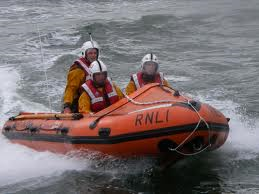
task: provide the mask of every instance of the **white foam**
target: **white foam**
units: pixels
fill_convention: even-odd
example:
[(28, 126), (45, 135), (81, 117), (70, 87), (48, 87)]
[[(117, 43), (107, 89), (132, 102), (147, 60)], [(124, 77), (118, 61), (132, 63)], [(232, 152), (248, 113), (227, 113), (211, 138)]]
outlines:
[(17, 104), (16, 93), (16, 89), (17, 85), (16, 84), (17, 82), (20, 78), (19, 74), (14, 69), (10, 68), (0, 68), (0, 81), (1, 85), (0, 90), (0, 97), (2, 100), (1, 104), (0, 115), (1, 120), (0, 121), (0, 127), (3, 122), (8, 116), (8, 112), (14, 108)]
[(1, 168), (0, 169), (0, 187), (6, 185), (12, 184), (23, 181), (27, 179), (38, 177), (44, 177), (57, 175), (65, 171), (70, 170), (81, 170), (86, 167), (86, 163), (82, 160), (77, 159), (68, 157), (63, 155), (57, 155), (52, 153), (46, 152), (39, 152), (32, 150), (20, 145), (12, 144), (2, 136), (0, 136), (0, 153), (1, 157), (0, 164)]
[[(46, 152), (37, 152), (23, 146), (10, 143), (10, 142), (1, 135), (0, 136), (0, 154), (1, 158), (0, 163), (0, 187), (6, 185), (11, 184), (35, 177), (56, 175), (57, 173), (61, 173), (67, 170), (80, 170), (84, 168), (86, 163), (84, 161), (61, 155), (56, 155), (52, 153)], [(6, 68), (0, 67), (0, 80), (1, 84), (0, 91), (0, 98), (2, 99), (1, 103), (2, 107), (0, 109), (0, 127), (2, 128), (3, 123), (7, 120), (8, 117), (13, 116), (15, 111), (23, 110), (27, 110), (32, 112), (39, 111), (45, 111), (48, 109), (42, 105), (28, 101), (19, 96), (16, 91), (20, 78), (18, 72), (14, 69), (10, 67)]]
[(42, 105), (37, 103), (34, 103), (28, 100), (23, 99), (17, 92), (17, 89), (19, 89), (19, 82), (21, 78), (19, 74), (16, 70), (16, 69), (9, 67), (0, 68), (0, 81), (1, 85), (0, 90), (0, 97), (2, 100), (0, 110), (0, 126), (2, 126), (4, 122), (8, 117), (12, 116), (22, 110), (25, 111), (31, 111), (35, 112), (40, 111), (50, 111), (49, 109)]
[(240, 105), (230, 100), (224, 100), (222, 101), (216, 100), (208, 96), (206, 98), (199, 96), (195, 99), (199, 99), (202, 103), (203, 102), (207, 103), (221, 111), (225, 116), (231, 119), (229, 123), (230, 130), (228, 138), (225, 144), (220, 150), (224, 152), (232, 153), (236, 153), (236, 157), (232, 159), (250, 159), (258, 157), (259, 153), (259, 143), (258, 139), (259, 135), (259, 121), (249, 117), (242, 112), (240, 112)]
[(166, 75), (165, 77), (168, 81), (179, 82), (184, 82), (192, 80), (191, 79), (191, 78), (183, 76), (172, 76), (168, 75), (170, 76)]

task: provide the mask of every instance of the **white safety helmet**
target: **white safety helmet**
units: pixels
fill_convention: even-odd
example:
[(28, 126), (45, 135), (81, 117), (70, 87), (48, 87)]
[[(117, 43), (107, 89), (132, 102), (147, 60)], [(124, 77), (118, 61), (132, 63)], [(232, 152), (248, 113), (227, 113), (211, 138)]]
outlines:
[(85, 52), (89, 49), (93, 48), (97, 49), (97, 59), (100, 54), (100, 49), (99, 44), (95, 41), (88, 41), (84, 43), (81, 48), (81, 52), (82, 56), (85, 56)]
[(96, 60), (92, 62), (89, 68), (90, 68), (90, 76), (93, 81), (93, 76), (95, 73), (106, 72), (107, 74), (107, 66), (100, 60)]
[(143, 70), (144, 65), (146, 62), (150, 62), (151, 61), (157, 64), (157, 70), (158, 68), (158, 60), (157, 56), (151, 53), (150, 54), (146, 54), (142, 59), (141, 68)]

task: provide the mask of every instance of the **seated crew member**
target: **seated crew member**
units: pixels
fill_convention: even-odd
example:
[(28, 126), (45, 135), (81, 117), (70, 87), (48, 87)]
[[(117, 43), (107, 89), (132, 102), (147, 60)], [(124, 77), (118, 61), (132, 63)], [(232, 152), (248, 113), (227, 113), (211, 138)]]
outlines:
[(90, 78), (90, 72), (89, 67), (91, 63), (97, 59), (100, 53), (100, 49), (98, 44), (94, 41), (88, 41), (83, 44), (83, 45), (81, 49), (82, 51), (82, 57), (75, 61), (73, 65), (70, 68), (69, 72), (67, 76), (67, 83), (64, 94), (63, 101), (63, 112), (65, 113), (78, 112), (78, 100), (80, 96), (81, 92), (80, 89), (82, 84), (87, 80)]
[(115, 85), (107, 75), (107, 68), (105, 64), (101, 61), (97, 60), (92, 63), (91, 62), (90, 69), (91, 73), (90, 75), (90, 79), (85, 82), (82, 86), (82, 91), (83, 91), (79, 99), (79, 112), (82, 113), (98, 112), (107, 107), (115, 103), (124, 97), (123, 93), (122, 92), (119, 87)]
[(128, 95), (147, 84), (152, 83), (159, 83), (164, 85), (169, 86), (169, 85), (168, 81), (164, 78), (163, 73), (159, 72), (158, 71), (159, 66), (158, 64), (158, 60), (156, 56), (154, 54), (150, 53), (151, 54), (147, 54), (143, 57), (141, 67), (141, 71), (136, 73), (132, 75), (130, 81), (127, 86), (126, 89), (126, 94)]

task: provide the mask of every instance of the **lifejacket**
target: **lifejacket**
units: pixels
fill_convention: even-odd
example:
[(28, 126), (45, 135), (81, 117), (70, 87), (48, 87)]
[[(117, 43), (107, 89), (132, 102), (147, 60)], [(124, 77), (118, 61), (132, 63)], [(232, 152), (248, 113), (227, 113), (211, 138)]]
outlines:
[(115, 89), (112, 83), (110, 78), (107, 78), (105, 84), (105, 86), (103, 92), (99, 91), (94, 85), (92, 80), (91, 79), (86, 81), (87, 82), (83, 84), (82, 87), (87, 94), (88, 94), (91, 99), (91, 108), (92, 112), (96, 112), (100, 111), (105, 108), (112, 104), (116, 103), (119, 99), (119, 98)]
[[(136, 89), (138, 89), (142, 87), (147, 84), (143, 79), (143, 72), (139, 72), (135, 74), (134, 73), (131, 77), (132, 82), (133, 81), (136, 87)], [(156, 73), (154, 81), (151, 83), (157, 83), (162, 84), (164, 79), (163, 73), (161, 72), (157, 73)]]
[(70, 67), (70, 71), (78, 67), (84, 71), (85, 75), (85, 81), (89, 80), (90, 78), (90, 71), (89, 67), (91, 63), (91, 62), (86, 59), (85, 57), (82, 57), (80, 58), (74, 62), (74, 64)]

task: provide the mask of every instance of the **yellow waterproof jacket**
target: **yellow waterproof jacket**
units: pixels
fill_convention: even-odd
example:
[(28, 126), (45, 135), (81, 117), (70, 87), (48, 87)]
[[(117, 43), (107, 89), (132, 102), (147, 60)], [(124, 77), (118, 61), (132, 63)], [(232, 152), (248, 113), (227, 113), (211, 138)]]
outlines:
[[(91, 109), (91, 99), (88, 94), (84, 91), (81, 95), (79, 99), (79, 112), (82, 113), (88, 113), (92, 112)], [(117, 94), (119, 98), (120, 99), (124, 98), (124, 96), (120, 88), (114, 83), (113, 82), (114, 89), (115, 89)], [(103, 90), (103, 88), (98, 88), (98, 90), (102, 92)]]
[[(129, 95), (135, 91), (137, 90), (137, 86), (136, 88), (134, 81), (132, 80), (131, 79), (127, 86), (125, 90), (127, 95)], [(166, 79), (163, 79), (163, 85), (170, 87), (169, 83), (168, 82)], [(152, 83), (151, 81), (150, 83)]]
[(79, 97), (79, 90), (81, 86), (85, 81), (85, 73), (82, 69), (78, 68), (77, 68), (70, 71), (69, 72), (67, 78), (67, 84), (65, 89), (64, 98), (63, 100), (64, 104), (70, 104), (70, 106), (73, 102), (73, 100)]
[[(64, 107), (68, 107), (72, 109), (73, 112), (76, 112), (78, 101), (79, 96), (80, 98), (81, 90), (81, 85), (85, 83), (86, 76), (88, 76), (88, 73), (84, 71), (81, 66), (77, 64), (77, 60), (70, 68), (69, 72), (67, 76), (67, 83), (64, 94), (63, 101)], [(89, 64), (91, 63), (87, 60), (83, 58), (79, 58), (84, 61), (87, 66), (91, 65)]]

